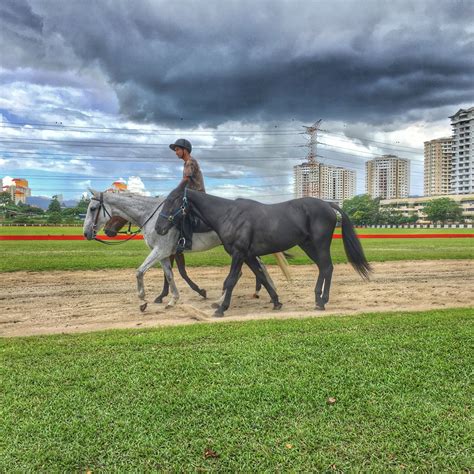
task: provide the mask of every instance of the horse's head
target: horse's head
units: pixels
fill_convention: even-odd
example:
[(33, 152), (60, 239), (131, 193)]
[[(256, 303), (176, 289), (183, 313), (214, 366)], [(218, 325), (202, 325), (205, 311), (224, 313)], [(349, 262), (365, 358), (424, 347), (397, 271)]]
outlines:
[(107, 236), (110, 237), (115, 237), (118, 233), (125, 225), (128, 221), (126, 219), (119, 216), (114, 216), (109, 220), (107, 221), (104, 227), (104, 231)]
[(101, 230), (104, 225), (112, 216), (109, 206), (105, 203), (104, 198), (105, 193), (98, 192), (93, 190), (90, 190), (92, 194), (91, 200), (88, 207), (83, 227), (83, 235), (89, 240), (94, 239), (99, 231)]
[(181, 184), (169, 194), (164, 203), (155, 225), (156, 232), (160, 235), (165, 235), (174, 226), (179, 226), (184, 215), (188, 210), (188, 204), (186, 194), (186, 183)]

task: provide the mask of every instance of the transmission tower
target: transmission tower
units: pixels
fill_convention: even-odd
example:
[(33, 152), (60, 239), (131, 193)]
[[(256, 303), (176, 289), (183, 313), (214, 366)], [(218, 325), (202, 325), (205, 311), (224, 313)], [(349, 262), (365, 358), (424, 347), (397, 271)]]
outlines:
[(309, 150), (307, 157), (307, 161), (312, 164), (316, 164), (317, 150), (317, 133), (321, 125), (322, 119), (317, 121), (311, 126), (303, 126), (306, 130), (305, 134), (309, 135), (308, 140), (307, 146)]

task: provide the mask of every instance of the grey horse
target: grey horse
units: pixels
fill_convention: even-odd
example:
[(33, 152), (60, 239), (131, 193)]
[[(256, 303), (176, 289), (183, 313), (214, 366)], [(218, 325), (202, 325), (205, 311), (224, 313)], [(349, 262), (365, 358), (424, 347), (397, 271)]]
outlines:
[[(181, 276), (190, 287), (190, 288), (201, 296), (207, 299), (207, 293), (205, 289), (201, 289), (189, 276), (187, 273), (185, 263), (185, 258), (183, 253), (177, 253), (169, 257), (171, 266), (176, 262), (178, 270)], [(105, 225), (103, 231), (109, 237), (116, 237), (119, 233), (124, 234), (132, 235), (131, 228), (131, 223), (124, 219), (118, 216), (113, 216)], [(161, 294), (155, 298), (154, 303), (162, 303), (164, 298), (169, 295), (169, 286), (168, 281), (165, 276)], [(128, 224), (129, 226), (129, 230), (124, 232), (120, 230)], [(258, 298), (259, 287), (257, 286), (254, 297)]]
[[(91, 190), (92, 197), (88, 208), (83, 227), (83, 233), (86, 239), (90, 240), (95, 239), (97, 234), (104, 226), (108, 220), (115, 216), (121, 217), (141, 228), (145, 242), (151, 251), (136, 273), (138, 293), (141, 302), (140, 309), (144, 312), (148, 304), (145, 295), (145, 291), (143, 282), (146, 271), (159, 262), (162, 267), (171, 290), (172, 296), (166, 307), (173, 307), (179, 301), (179, 293), (174, 280), (170, 256), (175, 254), (179, 235), (178, 229), (173, 228), (164, 235), (159, 235), (154, 231), (159, 212), (165, 201), (163, 197), (148, 197), (130, 193), (104, 193)], [(198, 252), (211, 249), (221, 244), (219, 237), (214, 231), (194, 234), (191, 252)], [(263, 264), (259, 261), (259, 273), (265, 275), (273, 285)]]
[[(178, 270), (181, 276), (186, 282), (190, 288), (201, 296), (207, 299), (207, 291), (201, 288), (191, 279), (187, 273), (186, 268), (185, 258), (183, 253), (178, 253), (170, 256), (171, 267), (176, 262)], [(127, 234), (130, 238), (134, 232), (131, 232), (131, 223), (124, 219), (118, 216), (113, 216), (105, 225), (103, 231), (109, 237), (115, 237), (119, 234)], [(275, 254), (274, 257), (275, 257), (280, 268), (284, 274), (287, 280), (291, 282), (291, 276), (288, 264), (285, 258), (286, 256), (292, 257), (288, 254)], [(169, 285), (165, 275), (165, 277), (161, 294), (155, 298), (154, 303), (162, 303), (164, 299), (169, 293)], [(257, 278), (256, 283), (255, 291), (251, 297), (258, 299), (262, 285)], [(128, 231), (122, 231), (120, 230), (128, 224)], [(262, 268), (265, 268), (263, 264), (262, 262)]]
[[(314, 198), (300, 198), (276, 204), (268, 205), (247, 199), (230, 200), (187, 189), (184, 182), (170, 193), (160, 212), (156, 225), (156, 232), (163, 236), (174, 231), (185, 214), (192, 212), (217, 233), (227, 252), (232, 258), (231, 269), (224, 283), (225, 296), (214, 314), (218, 317), (223, 316), (229, 306), (233, 289), (237, 283), (243, 262), (247, 263), (258, 277), (257, 257), (271, 253), (284, 251), (296, 245), (300, 246), (320, 269), (315, 288), (316, 309), (323, 310), (328, 301), (333, 270), (330, 247), (337, 219), (336, 210), (341, 216), (343, 244), (349, 261), (362, 277), (368, 279), (371, 268), (365, 257), (362, 247), (349, 218), (337, 205)], [(271, 296), (275, 309), (281, 307), (277, 294), (265, 279), (265, 275), (260, 275), (264, 286)]]

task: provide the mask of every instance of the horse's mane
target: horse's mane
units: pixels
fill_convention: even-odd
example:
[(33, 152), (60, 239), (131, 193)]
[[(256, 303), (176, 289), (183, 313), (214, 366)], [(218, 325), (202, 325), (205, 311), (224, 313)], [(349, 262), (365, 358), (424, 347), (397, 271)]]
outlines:
[(139, 193), (128, 191), (122, 191), (118, 193), (107, 193), (107, 195), (122, 196), (127, 197), (140, 198), (144, 200), (146, 200), (163, 198), (165, 197), (161, 195), (155, 196), (147, 196)]

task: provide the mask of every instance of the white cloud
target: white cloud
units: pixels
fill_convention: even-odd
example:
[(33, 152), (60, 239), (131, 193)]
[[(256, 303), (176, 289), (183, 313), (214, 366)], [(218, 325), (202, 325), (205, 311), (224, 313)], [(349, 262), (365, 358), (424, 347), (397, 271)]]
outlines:
[[(92, 187), (91, 180), (83, 180), (85, 181), (81, 181), (77, 183), (76, 182), (76, 187), (79, 188), (88, 188)], [(85, 194), (87, 194), (86, 192)]]
[(3, 184), (3, 186), (11, 186), (13, 183), (13, 178), (9, 176), (6, 176), (2, 178)]
[(150, 192), (146, 190), (145, 184), (143, 182), (140, 177), (136, 176), (130, 176), (128, 180), (127, 186), (129, 191), (139, 194), (150, 196)]
[(267, 203), (276, 203), (292, 199), (293, 195), (292, 185), (278, 184), (263, 187), (248, 185), (225, 184), (213, 187), (209, 193), (230, 199), (243, 198), (252, 199)]

